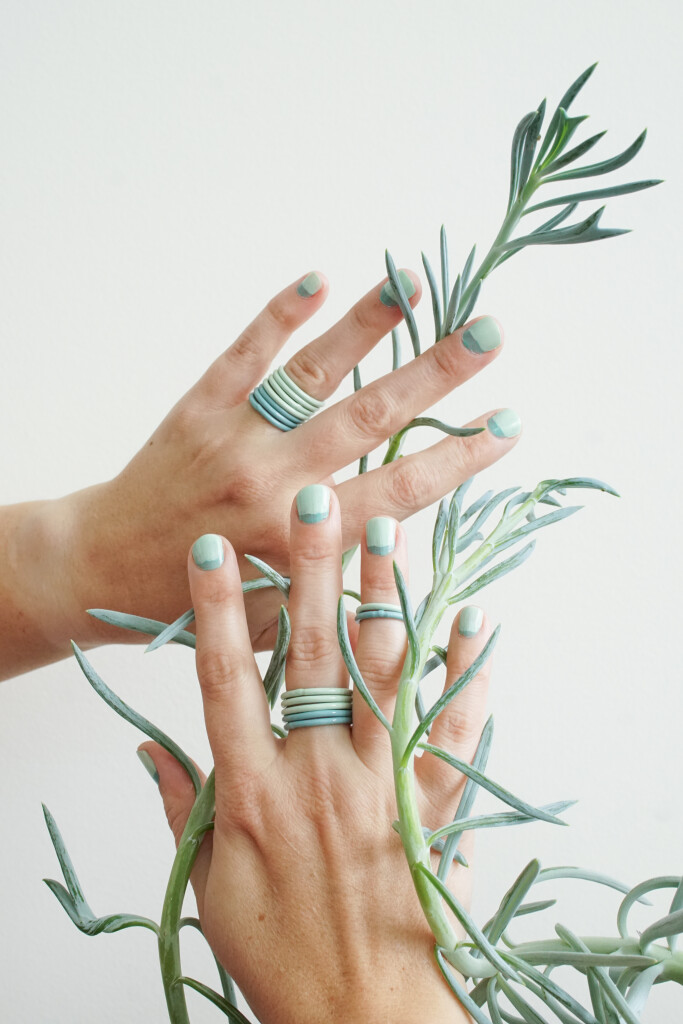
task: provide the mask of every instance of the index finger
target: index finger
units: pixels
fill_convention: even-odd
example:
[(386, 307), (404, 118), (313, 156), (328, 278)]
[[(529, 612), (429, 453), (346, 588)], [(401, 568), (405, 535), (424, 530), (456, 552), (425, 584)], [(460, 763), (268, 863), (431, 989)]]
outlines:
[(217, 776), (233, 767), (242, 769), (246, 762), (252, 767), (264, 766), (275, 754), (277, 746), (270, 727), (270, 713), (264, 688), (252, 651), (244, 607), (240, 574), (234, 550), (224, 537), (208, 533), (195, 542), (188, 556), (188, 574), (196, 625), (196, 667), (201, 688), (207, 733), (214, 758)]

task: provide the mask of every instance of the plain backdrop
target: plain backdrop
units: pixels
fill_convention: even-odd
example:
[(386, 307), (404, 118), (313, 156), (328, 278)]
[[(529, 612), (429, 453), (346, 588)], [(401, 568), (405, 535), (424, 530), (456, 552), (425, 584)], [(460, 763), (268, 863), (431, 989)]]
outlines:
[[(609, 201), (603, 225), (633, 228), (633, 233), (596, 244), (526, 250), (487, 280), (475, 312), (495, 314), (507, 331), (503, 357), (437, 408), (443, 418), (459, 424), (494, 407), (512, 405), (524, 419), (524, 436), (511, 455), (480, 476), (470, 493), (577, 473), (605, 478), (623, 495), (586, 494), (584, 511), (541, 535), (532, 560), (477, 598), (502, 628), (489, 703), (497, 720), (490, 774), (535, 803), (576, 797), (568, 829), (543, 824), (479, 834), (473, 914), (482, 924), (528, 859), (595, 868), (628, 882), (681, 871), (679, 590), (683, 569), (680, 525), (681, 261), (680, 4), (663, 1), (485, 2), (374, 0), (264, 2), (149, 0), (2, 0), (0, 7), (0, 461), (3, 503), (56, 497), (117, 475), (180, 397), (277, 291), (313, 268), (325, 271), (332, 285), (325, 307), (288, 344), (285, 356), (327, 328), (384, 275), (384, 251), (423, 275), (420, 250), (437, 260), (440, 225), (448, 226), (452, 263), (460, 267), (474, 241), (485, 253), (506, 210), (510, 142), (515, 125), (546, 96), (551, 110), (569, 84), (596, 59), (600, 64), (572, 110), (592, 115), (576, 138), (610, 129), (590, 158), (616, 155), (647, 126), (649, 138), (635, 161), (608, 181), (665, 178), (658, 188)], [(78, 933), (40, 879), (60, 874), (41, 815), (41, 799), (55, 814), (95, 913), (134, 912), (158, 918), (173, 851), (157, 791), (134, 756), (140, 735), (98, 701), (72, 658), (4, 683), (0, 691), (0, 1020), (52, 1024), (166, 1020), (153, 937), (137, 930), (91, 939)], [(209, 762), (192, 651), (172, 645), (145, 658), (143, 648), (113, 645), (90, 653), (95, 668), (118, 693), (172, 735), (205, 766)], [(519, 936), (551, 936), (557, 919), (581, 934), (614, 934), (618, 893), (576, 882), (539, 886), (537, 898), (559, 895), (557, 907), (514, 928)], [(415, 598), (428, 587), (432, 508), (408, 522)], [(643, 1020), (663, 1024), (681, 1019), (683, 993), (670, 984), (655, 990)], [(216, 985), (211, 962), (194, 933), (186, 938), (186, 971)], [(363, 366), (365, 380), (387, 371), (391, 347), (386, 338)], [(199, 1023), (225, 1018), (191, 992), (192, 1020)], [(668, 907), (658, 893), (653, 908), (638, 908), (633, 921), (642, 929)], [(417, 314), (425, 339), (431, 332), (431, 305), (425, 293)], [(436, 440), (424, 431), (412, 447)]]

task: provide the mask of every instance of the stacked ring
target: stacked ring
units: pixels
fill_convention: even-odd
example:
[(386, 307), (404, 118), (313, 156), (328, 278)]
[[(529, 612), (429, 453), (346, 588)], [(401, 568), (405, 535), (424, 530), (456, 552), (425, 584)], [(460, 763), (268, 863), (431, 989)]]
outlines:
[(396, 605), (383, 602), (373, 602), (359, 605), (355, 614), (355, 621), (358, 622), (372, 618), (388, 618), (403, 621), (403, 616), (400, 605)]
[(349, 688), (335, 687), (315, 687), (285, 691), (282, 695), (282, 706), (284, 726), (287, 731), (307, 726), (340, 724), (349, 725), (352, 721), (352, 692)]
[(291, 430), (311, 417), (325, 403), (310, 396), (289, 377), (283, 367), (279, 367), (259, 384), (249, 395), (249, 401), (252, 407), (271, 423), (284, 431)]

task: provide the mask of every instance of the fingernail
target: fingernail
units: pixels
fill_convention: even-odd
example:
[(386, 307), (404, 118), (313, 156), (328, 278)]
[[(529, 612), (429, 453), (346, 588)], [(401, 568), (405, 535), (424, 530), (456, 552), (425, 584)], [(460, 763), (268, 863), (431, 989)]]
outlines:
[(483, 620), (483, 610), (476, 606), (467, 606), (461, 610), (458, 622), (459, 633), (462, 637), (471, 638), (475, 636), (481, 628)]
[(396, 522), (388, 517), (373, 517), (366, 523), (366, 540), (368, 551), (376, 555), (385, 555), (392, 552), (395, 548)]
[(481, 354), (498, 348), (501, 343), (501, 332), (495, 319), (489, 316), (485, 316), (474, 323), (465, 331), (462, 337), (463, 345), (470, 351), (477, 354)]
[(157, 785), (159, 785), (159, 775), (152, 757), (145, 750), (138, 750), (137, 755), (142, 764), (150, 776)]
[(503, 409), (498, 412), (489, 418), (487, 422), (488, 427), (492, 434), (500, 438), (508, 438), (516, 436), (521, 432), (521, 420), (517, 413), (511, 409)]
[(312, 272), (305, 277), (300, 283), (297, 288), (297, 293), (303, 297), (310, 297), (318, 292), (322, 286), (322, 282), (318, 274), (314, 272)]
[(201, 570), (210, 570), (218, 568), (223, 564), (224, 558), (224, 552), (222, 539), (219, 535), (207, 534), (196, 540), (192, 548), (192, 555), (195, 563)]
[[(380, 299), (383, 304), (390, 307), (397, 306), (398, 302), (396, 292), (391, 281), (387, 281), (382, 288), (380, 294)], [(398, 274), (406, 295), (409, 298), (415, 294), (416, 288), (415, 284), (409, 276), (404, 270), (400, 270)]]
[(296, 506), (299, 520), (304, 523), (315, 523), (326, 519), (329, 515), (330, 489), (324, 485), (317, 484), (304, 487), (296, 494)]

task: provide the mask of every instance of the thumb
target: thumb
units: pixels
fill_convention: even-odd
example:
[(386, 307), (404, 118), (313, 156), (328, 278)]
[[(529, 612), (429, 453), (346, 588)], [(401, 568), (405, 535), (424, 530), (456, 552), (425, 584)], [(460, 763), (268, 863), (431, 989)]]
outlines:
[[(137, 752), (140, 761), (159, 788), (166, 817), (177, 847), (195, 801), (195, 792), (194, 787), (186, 771), (173, 755), (158, 744), (150, 741), (141, 745)], [(205, 836), (197, 855), (191, 875), (191, 879), (201, 916), (204, 892), (206, 888), (212, 848), (212, 833), (208, 832)], [(203, 786), (206, 780), (204, 773), (195, 765)]]

